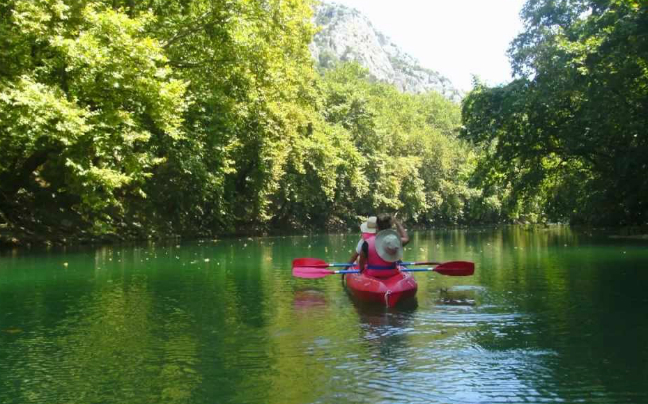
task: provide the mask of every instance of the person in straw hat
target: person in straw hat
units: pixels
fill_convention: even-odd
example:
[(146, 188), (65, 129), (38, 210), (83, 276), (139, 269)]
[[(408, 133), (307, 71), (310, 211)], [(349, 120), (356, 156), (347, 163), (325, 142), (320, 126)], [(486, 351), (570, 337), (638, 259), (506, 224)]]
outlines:
[[(401, 223), (390, 215), (386, 214), (382, 214), (377, 217), (376, 226), (378, 231), (375, 235), (365, 238), (360, 248), (359, 255), (359, 267), (362, 272), (369, 276), (380, 277), (389, 277), (398, 273), (398, 269), (397, 262), (402, 259), (403, 251), (403, 246), (409, 242), (409, 238)], [(393, 223), (396, 227), (397, 231), (391, 229)]]
[(356, 250), (352, 254), (348, 262), (351, 263), (355, 263), (359, 256), (361, 251), (362, 246), (365, 240), (369, 238), (374, 237), (377, 231), (377, 216), (369, 216), (366, 221), (362, 223), (360, 227), (361, 233), (361, 237), (357, 245)]

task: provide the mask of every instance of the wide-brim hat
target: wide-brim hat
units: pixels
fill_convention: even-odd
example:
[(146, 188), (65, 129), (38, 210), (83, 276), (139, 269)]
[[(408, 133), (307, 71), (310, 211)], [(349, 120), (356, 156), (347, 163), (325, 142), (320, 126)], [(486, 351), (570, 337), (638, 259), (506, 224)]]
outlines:
[(375, 241), (375, 248), (380, 258), (388, 262), (395, 262), (401, 260), (403, 256), (403, 248), (400, 236), (395, 230), (381, 230), (376, 236)]
[(371, 216), (365, 221), (367, 222), (362, 223), (360, 227), (362, 233), (372, 233), (372, 234), (377, 232), (377, 217), (375, 216)]

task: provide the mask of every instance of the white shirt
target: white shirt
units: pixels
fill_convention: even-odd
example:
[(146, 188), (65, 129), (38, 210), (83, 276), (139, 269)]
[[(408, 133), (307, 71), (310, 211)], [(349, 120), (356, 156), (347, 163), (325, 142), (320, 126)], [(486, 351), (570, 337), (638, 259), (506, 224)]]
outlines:
[(365, 240), (361, 238), (358, 243), (356, 249), (357, 254), (361, 254), (362, 248), (363, 243), (364, 245)]

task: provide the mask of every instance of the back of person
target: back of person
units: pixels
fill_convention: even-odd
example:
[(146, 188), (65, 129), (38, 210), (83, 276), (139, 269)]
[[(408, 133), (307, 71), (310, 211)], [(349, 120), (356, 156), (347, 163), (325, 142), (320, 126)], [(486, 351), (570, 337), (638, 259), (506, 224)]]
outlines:
[(377, 220), (376, 216), (371, 216), (365, 222), (361, 224), (360, 228), (361, 232), (361, 237), (356, 247), (356, 250), (352, 254), (348, 261), (350, 263), (355, 263), (357, 258), (360, 256), (361, 250), (364, 243), (367, 239), (375, 237), (377, 230)]
[(367, 250), (366, 252), (367, 256), (366, 267), (364, 271), (365, 275), (381, 278), (385, 278), (393, 276), (399, 273), (398, 265), (394, 262), (387, 261), (381, 257), (376, 248), (376, 237), (372, 237), (366, 240), (367, 246)]
[[(354, 255), (360, 258), (358, 264), (360, 270), (367, 275), (375, 277), (391, 277), (399, 272), (398, 266), (396, 262), (402, 259), (403, 247), (410, 241), (406, 231), (400, 223), (400, 222), (388, 214), (381, 214), (376, 217), (370, 218), (376, 222), (375, 228), (379, 231), (377, 234), (364, 237), (365, 232), (361, 226), (363, 233), (363, 240), (358, 244), (357, 251)], [(396, 226), (397, 231), (390, 229), (393, 224)]]

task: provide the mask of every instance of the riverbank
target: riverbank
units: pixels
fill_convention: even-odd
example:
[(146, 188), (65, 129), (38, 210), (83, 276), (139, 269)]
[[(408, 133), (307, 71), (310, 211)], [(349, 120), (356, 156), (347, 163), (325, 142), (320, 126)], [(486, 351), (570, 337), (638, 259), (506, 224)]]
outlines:
[[(315, 232), (340, 233), (357, 231), (355, 227), (339, 222), (321, 229), (297, 228), (272, 228), (257, 226), (243, 226), (227, 231), (206, 233), (200, 232), (189, 234), (180, 234), (166, 233), (137, 226), (128, 226), (123, 223), (119, 225), (119, 231), (107, 232), (103, 234), (93, 234), (88, 226), (82, 228), (75, 225), (67, 219), (62, 219), (58, 225), (46, 224), (32, 224), (32, 227), (18, 226), (11, 226), (6, 223), (0, 223), (0, 249), (58, 246), (93, 245), (104, 245), (153, 241), (206, 240), (220, 238), (254, 237), (309, 234)], [(595, 228), (584, 226), (574, 226), (571, 228), (580, 233), (590, 235), (595, 234), (602, 234), (611, 239), (648, 241), (648, 228), (644, 226), (629, 226), (614, 228)], [(422, 231), (435, 229), (496, 227), (521, 224), (500, 224), (486, 224), (463, 225), (423, 226), (419, 224), (411, 224), (406, 227), (411, 231)], [(547, 228), (561, 224), (524, 224), (530, 228), (538, 226)]]
[(627, 239), (640, 240), (644, 240), (648, 241), (648, 234), (639, 234), (637, 235), (611, 235), (610, 238), (615, 239)]
[[(220, 238), (253, 237), (304, 234), (312, 233), (316, 229), (300, 227), (290, 228), (270, 228), (257, 225), (239, 226), (228, 231), (214, 232), (197, 231), (189, 234), (180, 234), (165, 232), (137, 225), (128, 225), (124, 223), (120, 223), (117, 230), (95, 235), (89, 226), (82, 227), (73, 225), (71, 221), (64, 219), (59, 225), (32, 223), (30, 227), (22, 226), (11, 226), (5, 223), (0, 223), (0, 249), (58, 246), (93, 245), (100, 245), (154, 241), (205, 240)], [(352, 227), (341, 223), (337, 223), (322, 229), (317, 229), (321, 232), (333, 232), (338, 233), (356, 230)]]

